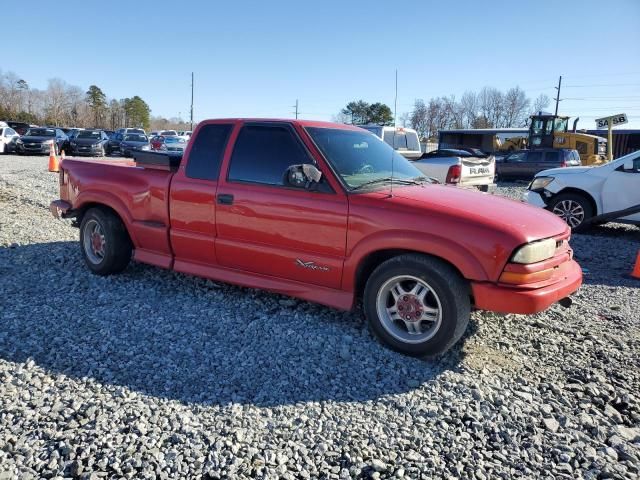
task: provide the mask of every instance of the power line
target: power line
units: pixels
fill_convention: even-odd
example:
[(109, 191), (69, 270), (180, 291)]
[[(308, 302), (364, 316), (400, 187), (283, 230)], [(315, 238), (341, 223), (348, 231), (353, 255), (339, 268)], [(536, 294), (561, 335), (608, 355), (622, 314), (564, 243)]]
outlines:
[(581, 88), (602, 87), (610, 87), (631, 86), (635, 86), (640, 87), (640, 83), (617, 83), (619, 84), (612, 83), (614, 84), (597, 84), (575, 85), (566, 85), (565, 88)]

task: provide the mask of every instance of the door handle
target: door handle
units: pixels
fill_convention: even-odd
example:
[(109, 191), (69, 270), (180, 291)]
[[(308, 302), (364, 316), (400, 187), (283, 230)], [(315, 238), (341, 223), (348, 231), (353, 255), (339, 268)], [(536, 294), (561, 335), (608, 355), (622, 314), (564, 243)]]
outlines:
[(217, 203), (223, 205), (231, 205), (233, 204), (234, 196), (231, 194), (218, 194), (217, 197)]

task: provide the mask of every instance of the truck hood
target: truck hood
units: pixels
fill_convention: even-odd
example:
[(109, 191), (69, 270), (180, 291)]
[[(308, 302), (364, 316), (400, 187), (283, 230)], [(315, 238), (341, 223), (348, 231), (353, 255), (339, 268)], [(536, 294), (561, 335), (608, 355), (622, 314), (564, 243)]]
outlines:
[(546, 210), (517, 201), (498, 196), (458, 187), (441, 185), (428, 185), (407, 187), (394, 189), (394, 196), (391, 200), (401, 205), (405, 208), (418, 208), (426, 214), (430, 213), (452, 217), (457, 221), (474, 224), (485, 230), (491, 230), (504, 233), (513, 238), (516, 242), (525, 243), (562, 234), (568, 229), (566, 223), (558, 217)]
[(587, 172), (592, 170), (594, 167), (563, 167), (561, 168), (554, 168), (545, 170), (540, 172), (536, 174), (536, 177), (545, 176), (551, 176), (559, 174), (578, 174)]

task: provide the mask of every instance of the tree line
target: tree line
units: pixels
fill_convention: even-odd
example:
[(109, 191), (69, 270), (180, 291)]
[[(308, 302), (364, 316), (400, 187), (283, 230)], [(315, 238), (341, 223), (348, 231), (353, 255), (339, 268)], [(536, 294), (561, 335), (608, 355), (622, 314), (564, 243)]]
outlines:
[(0, 72), (0, 120), (12, 120), (41, 125), (47, 125), (113, 129), (128, 127), (140, 127), (148, 129), (155, 124), (165, 128), (175, 128), (186, 125), (179, 119), (173, 118), (169, 120), (159, 117), (152, 117), (149, 105), (138, 95), (121, 99), (111, 99), (96, 85), (90, 85), (86, 91), (79, 87), (69, 84), (58, 78), (49, 79), (46, 89), (42, 90), (31, 87), (26, 80), (11, 72)]
[[(415, 99), (412, 111), (401, 114), (398, 119), (398, 125), (413, 128), (424, 141), (437, 139), (439, 130), (470, 128), (501, 128), (526, 127), (529, 122), (529, 116), (533, 113), (547, 108), (550, 103), (549, 97), (543, 94), (532, 101), (521, 88), (516, 86), (503, 92), (493, 87), (484, 87), (479, 92), (467, 91), (457, 100), (455, 96), (434, 97), (428, 100)], [(387, 105), (379, 103), (370, 104), (362, 100), (349, 102), (334, 119), (338, 122), (359, 125), (372, 123), (382, 125), (394, 125), (393, 113)]]

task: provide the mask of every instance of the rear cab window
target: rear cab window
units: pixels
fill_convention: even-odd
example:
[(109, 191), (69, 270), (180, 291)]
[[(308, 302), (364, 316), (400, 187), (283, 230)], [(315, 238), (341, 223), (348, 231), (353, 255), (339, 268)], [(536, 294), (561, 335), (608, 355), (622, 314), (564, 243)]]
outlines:
[(202, 126), (191, 147), (185, 171), (186, 176), (190, 178), (206, 180), (217, 180), (219, 175), (220, 167), (229, 136), (233, 126), (232, 124), (209, 124)]

